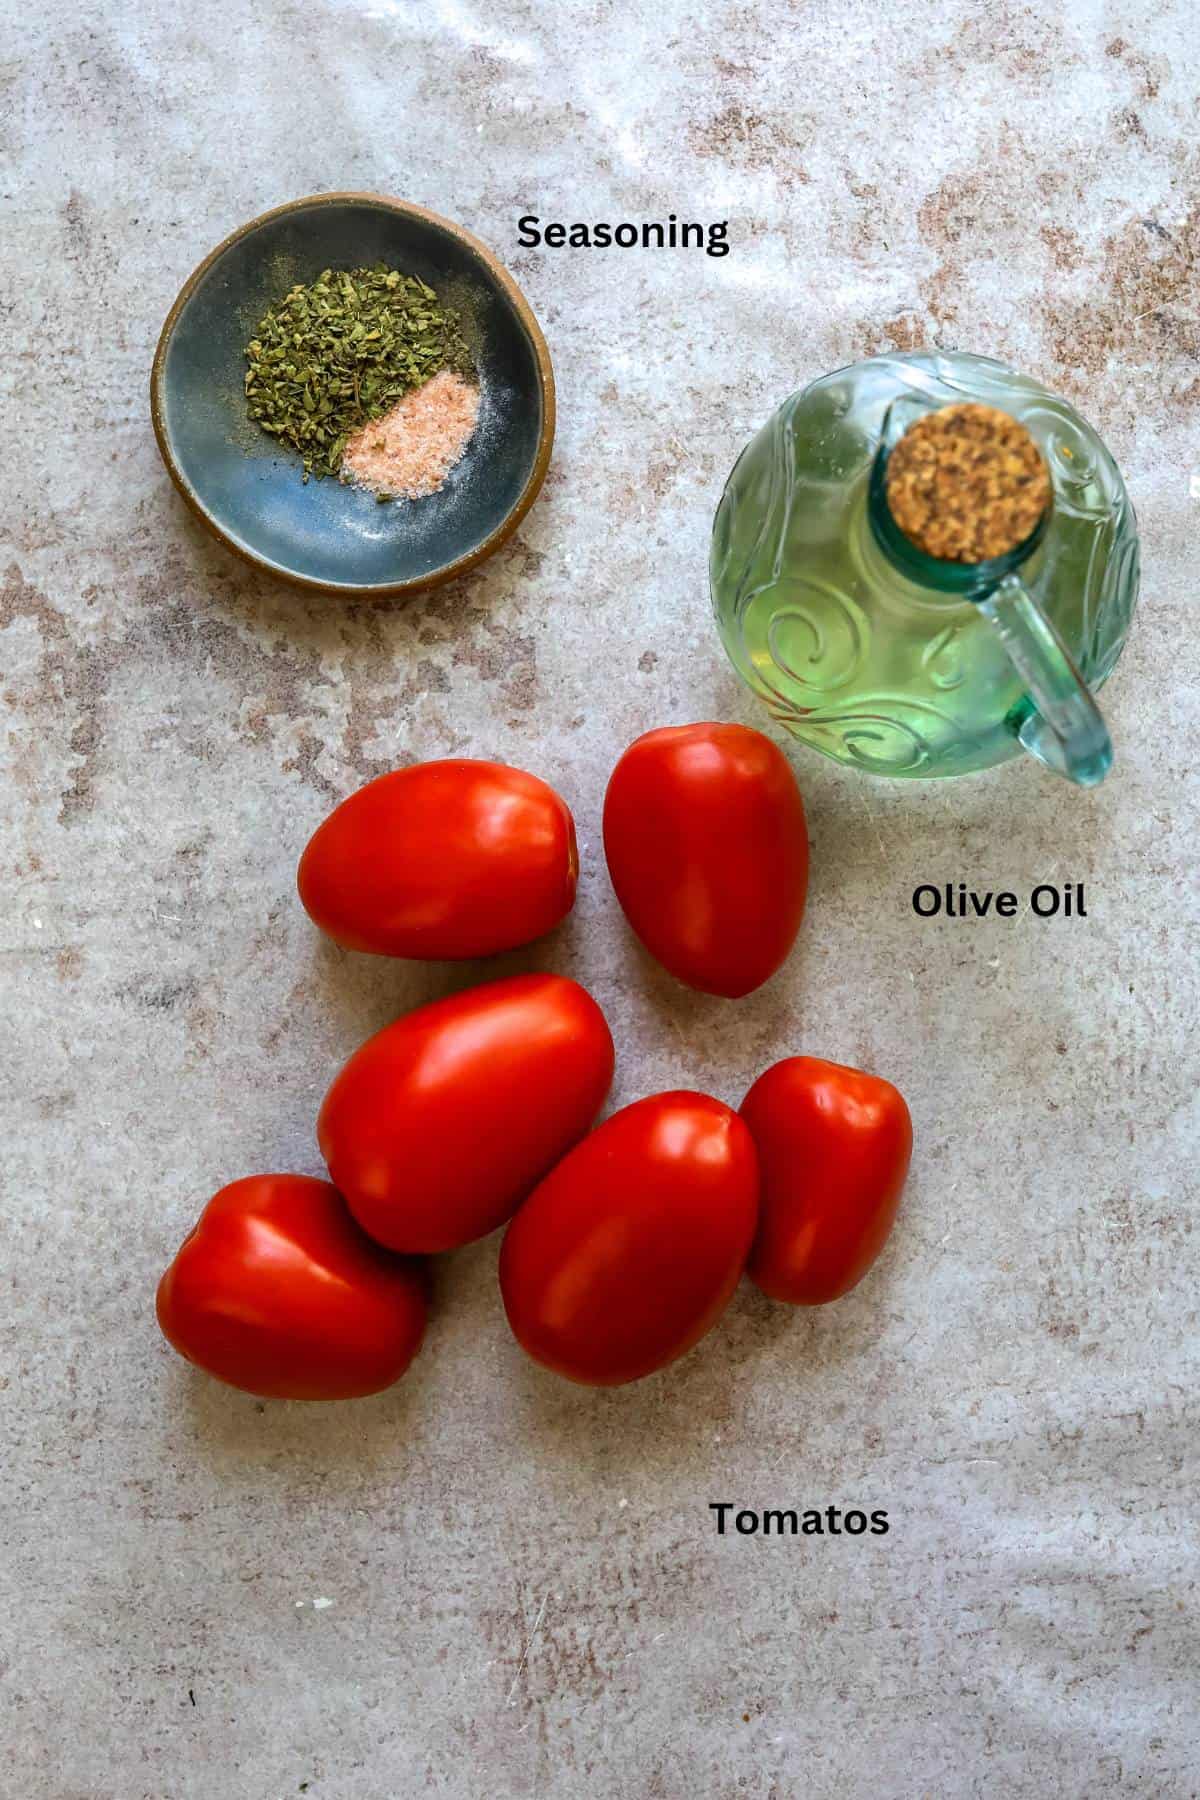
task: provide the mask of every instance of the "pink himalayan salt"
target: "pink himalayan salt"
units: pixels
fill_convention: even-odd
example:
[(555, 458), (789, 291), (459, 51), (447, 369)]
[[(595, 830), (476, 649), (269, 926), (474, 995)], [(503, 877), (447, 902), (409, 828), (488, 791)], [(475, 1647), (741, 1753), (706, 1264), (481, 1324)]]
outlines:
[(357, 430), (346, 442), (340, 473), (378, 493), (413, 499), (430, 495), (442, 486), (449, 472), (460, 459), (475, 428), (480, 402), (479, 390), (449, 370), (444, 370), (408, 394), (387, 413)]

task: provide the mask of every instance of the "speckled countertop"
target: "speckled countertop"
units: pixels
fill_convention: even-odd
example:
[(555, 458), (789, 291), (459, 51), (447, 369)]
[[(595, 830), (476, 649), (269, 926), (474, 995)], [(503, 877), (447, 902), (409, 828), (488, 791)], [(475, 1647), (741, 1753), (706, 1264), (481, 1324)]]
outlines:
[[(911, 5), (458, 0), (66, 7), (10, 15), (2, 64), (4, 465), (0, 605), (0, 1070), (4, 1118), (0, 1429), (0, 1792), (6, 1800), (350, 1800), (596, 1796), (598, 1800), (1194, 1794), (1197, 1782), (1196, 543), (1200, 530), (1200, 203), (1195, 16), (1184, 0)], [(684, 1082), (735, 1100), (766, 1061), (800, 1047), (879, 1068), (909, 1095), (919, 1142), (904, 1220), (874, 1276), (836, 1310), (795, 1315), (743, 1290), (709, 1343), (668, 1374), (621, 1393), (576, 1391), (521, 1360), (497, 1305), (494, 1240), (447, 1261), (427, 1352), (393, 1393), (336, 1410), (255, 1403), (188, 1371), (156, 1335), (151, 1290), (198, 1205), (222, 1181), (264, 1167), (317, 1170), (313, 1111), (332, 1069), (370, 1029), (464, 977), (337, 953), (311, 930), (292, 895), (296, 853), (334, 798), (403, 757), (492, 754), (546, 774), (577, 810), (585, 872), (574, 922), (528, 960), (578, 974), (606, 1005), (621, 1043), (615, 1101)], [(935, 789), (865, 781), (797, 750), (814, 840), (809, 923), (786, 974), (741, 1006), (691, 996), (648, 968), (626, 934), (598, 853), (598, 804), (615, 754), (645, 727), (707, 715), (763, 722), (724, 664), (706, 614), (705, 540), (721, 482), (741, 442), (789, 389), (867, 351), (930, 341), (1007, 355), (1078, 402), (1124, 466), (1145, 536), (1143, 606), (1106, 702), (1119, 760), (1107, 785), (1084, 796), (1027, 763)], [(409, 605), (357, 606), (300, 597), (252, 575), (199, 534), (162, 472), (147, 419), (147, 369), (159, 322), (189, 268), (229, 229), (276, 201), (331, 186), (388, 189), (456, 216), (508, 258), (544, 323), (560, 376), (560, 431), (548, 485), (514, 541), (473, 579)], [(730, 256), (517, 250), (516, 219), (662, 216), (729, 217)], [(919, 922), (909, 906), (918, 881), (1087, 883), (1088, 921)], [(870, 1503), (891, 1513), (886, 1539), (717, 1539), (708, 1502), (766, 1506)]]

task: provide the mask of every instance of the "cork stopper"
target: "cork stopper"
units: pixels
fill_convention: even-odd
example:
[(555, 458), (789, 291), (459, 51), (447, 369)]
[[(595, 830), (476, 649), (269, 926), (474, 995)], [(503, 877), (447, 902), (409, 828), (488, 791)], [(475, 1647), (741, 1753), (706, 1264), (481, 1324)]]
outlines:
[(1004, 411), (977, 403), (961, 403), (924, 414), (907, 429), (888, 456), (885, 488), (888, 507), (897, 526), (919, 550), (933, 559), (973, 564), (1003, 556), (1030, 537), (1051, 500), (1050, 478), (1039, 449), (1027, 429)]

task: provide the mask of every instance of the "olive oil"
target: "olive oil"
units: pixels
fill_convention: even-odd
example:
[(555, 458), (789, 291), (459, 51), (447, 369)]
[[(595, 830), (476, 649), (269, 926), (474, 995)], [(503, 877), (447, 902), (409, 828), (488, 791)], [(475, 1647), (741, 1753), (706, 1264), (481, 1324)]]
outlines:
[(735, 666), (785, 729), (821, 753), (876, 774), (904, 777), (942, 777), (990, 767), (1028, 748), (1041, 755), (1044, 724), (1004, 636), (986, 610), (987, 592), (972, 594), (943, 586), (942, 566), (922, 561), (919, 577), (899, 565), (883, 544), (873, 512), (872, 471), (896, 408), (924, 408), (975, 399), (1004, 409), (1027, 427), (1044, 456), (1054, 492), (1047, 528), (1018, 568), (1024, 592), (1057, 633), (1092, 690), (1106, 680), (1123, 646), (1137, 592), (1138, 560), (1135, 521), (1118, 470), (1102, 443), (1072, 409), (1032, 381), (985, 359), (936, 352), (873, 360), (829, 376), (787, 401), (744, 450), (730, 477), (715, 521), (710, 569), (713, 600), (721, 636)]

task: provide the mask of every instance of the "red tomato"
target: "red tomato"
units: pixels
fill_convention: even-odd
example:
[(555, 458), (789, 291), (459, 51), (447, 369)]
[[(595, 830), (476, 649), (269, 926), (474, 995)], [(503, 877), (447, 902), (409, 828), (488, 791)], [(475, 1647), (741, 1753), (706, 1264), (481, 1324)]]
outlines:
[(572, 814), (560, 796), (541, 779), (502, 764), (473, 759), (427, 762), (379, 777), (350, 796), (319, 826), (302, 855), (297, 875), (301, 903), (322, 931), (347, 948), (407, 958), (468, 959), (518, 947), (552, 930), (574, 906), (578, 859)]
[(678, 1091), (643, 1099), (614, 1114), (552, 1170), (517, 1213), (505, 1236), (500, 1259), (500, 1284), (509, 1322), (519, 1342), (532, 1358), (570, 1379), (592, 1385), (618, 1385), (644, 1377), (686, 1353), (716, 1322), (737, 1285), (755, 1229), (758, 1185), (756, 1154), (748, 1131), (730, 1108), (700, 1093)]
[(912, 1131), (908, 1107), (897, 1089), (883, 1078), (817, 1058), (793, 1057), (771, 1066), (751, 1087), (740, 1110), (757, 1144), (762, 1174), (759, 1228), (746, 1272), (770, 1298), (812, 1306), (840, 1298), (861, 1280), (881, 1250), (894, 1222), (911, 1157)]
[(615, 891), (630, 924), (647, 949), (678, 979), (704, 992), (730, 997), (744, 996), (767, 980), (787, 957), (801, 922), (807, 886), (808, 844), (802, 800), (790, 766), (780, 751), (761, 733), (738, 725), (703, 723), (652, 731), (635, 741), (617, 764), (607, 788), (603, 824), (605, 851)]
[(389, 1386), (405, 1372), (421, 1343), (427, 1316), (426, 1286), (420, 1266), (382, 1250), (359, 1230), (332, 1184), (300, 1175), (277, 1174), (246, 1177), (223, 1188), (210, 1200), (162, 1278), (157, 1293), (157, 1317), (165, 1337), (182, 1356), (228, 1384), (262, 1397), (331, 1401), (370, 1394)]
[(331, 1085), (318, 1118), (318, 1140), (332, 1177), (365, 1231), (393, 1249), (424, 1253), (452, 1249), (488, 1233), (507, 1220), (537, 1180), (582, 1136), (597, 1115), (611, 1082), (614, 1059), (612, 1037), (600, 1008), (579, 984), (553, 974), (529, 974), (489, 983), (418, 1009), (381, 1031), (358, 1050)]

